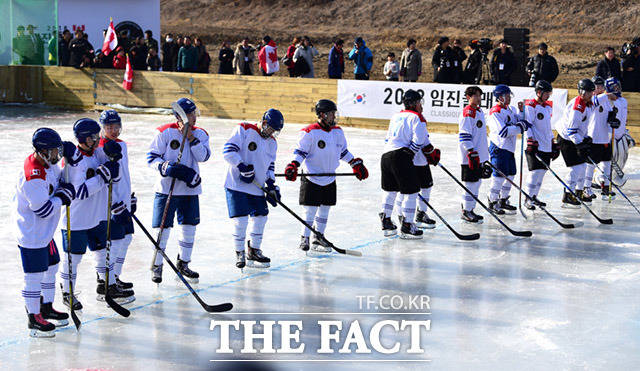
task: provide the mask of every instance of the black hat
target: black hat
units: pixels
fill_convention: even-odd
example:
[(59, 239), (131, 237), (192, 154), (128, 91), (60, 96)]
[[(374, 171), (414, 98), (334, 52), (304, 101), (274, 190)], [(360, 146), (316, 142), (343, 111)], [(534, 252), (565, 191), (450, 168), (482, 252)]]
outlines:
[(546, 49), (548, 49), (548, 45), (545, 43), (543, 42), (538, 45), (538, 49), (548, 50)]
[(440, 38), (438, 41), (438, 44), (441, 45), (444, 43), (449, 41), (449, 38), (445, 36), (441, 37)]

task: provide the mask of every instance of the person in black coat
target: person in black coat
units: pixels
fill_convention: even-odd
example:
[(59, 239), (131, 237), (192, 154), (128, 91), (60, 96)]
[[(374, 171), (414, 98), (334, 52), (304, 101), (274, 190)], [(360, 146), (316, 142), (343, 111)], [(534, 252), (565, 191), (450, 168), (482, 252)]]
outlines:
[(548, 54), (548, 47), (546, 43), (540, 43), (538, 47), (538, 54), (529, 59), (526, 69), (530, 77), (529, 86), (535, 86), (535, 83), (540, 80), (544, 80), (550, 83), (555, 81), (559, 73), (558, 65), (556, 59)]
[(84, 36), (84, 32), (80, 29), (75, 30), (75, 38), (70, 41), (69, 46), (70, 57), (69, 60), (69, 65), (73, 66), (77, 68), (86, 67), (90, 67), (91, 63), (93, 59), (93, 55), (94, 51), (92, 46)]
[(455, 71), (454, 80), (455, 83), (463, 83), (463, 62), (468, 58), (462, 47), (462, 42), (458, 39), (454, 39), (453, 44), (453, 48), (452, 48), (454, 55), (454, 73)]
[(615, 48), (608, 46), (604, 53), (604, 58), (598, 62), (595, 75), (601, 77), (606, 80), (607, 78), (614, 77), (621, 81), (622, 79), (621, 68), (621, 64), (619, 59), (615, 57)]
[(456, 56), (451, 47), (450, 46), (450, 41), (448, 37), (440, 37), (432, 58), (432, 65), (434, 69), (434, 81), (440, 83), (455, 83), (455, 67), (454, 67)]
[(464, 83), (469, 84), (479, 84), (482, 78), (482, 68), (483, 56), (478, 44), (478, 40), (471, 40), (469, 45), (472, 51), (467, 60), (466, 66), (464, 70)]
[(626, 92), (636, 92), (640, 91), (640, 48), (636, 44), (634, 39), (633, 47), (628, 49), (627, 53), (622, 62), (622, 90)]
[(177, 62), (177, 58), (179, 47), (175, 41), (172, 34), (168, 33), (165, 38), (165, 42), (162, 46), (162, 57), (163, 55), (162, 64), (162, 71), (175, 71), (175, 67)]
[(131, 63), (134, 70), (147, 70), (147, 65), (146, 61), (148, 54), (148, 50), (142, 37), (137, 37), (135, 42), (130, 50)]
[(218, 58), (220, 62), (218, 72), (220, 74), (233, 74), (233, 66), (232, 64), (234, 56), (234, 51), (230, 47), (228, 42), (224, 41), (219, 52), (219, 58)]
[(71, 39), (71, 32), (66, 28), (62, 33), (62, 37), (59, 38), (58, 43), (58, 66), (69, 66), (70, 55), (69, 46)]
[(494, 49), (490, 65), (493, 81), (496, 84), (502, 84), (511, 85), (511, 75), (515, 69), (516, 65), (516, 61), (512, 52), (503, 39), (499, 40), (499, 48)]

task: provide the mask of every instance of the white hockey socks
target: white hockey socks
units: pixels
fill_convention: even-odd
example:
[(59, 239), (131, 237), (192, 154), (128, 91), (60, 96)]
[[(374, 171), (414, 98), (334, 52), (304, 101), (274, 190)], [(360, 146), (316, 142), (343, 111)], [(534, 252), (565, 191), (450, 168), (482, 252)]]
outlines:
[(406, 223), (413, 223), (415, 217), (417, 193), (411, 194), (404, 194), (404, 200), (402, 210), (402, 214)]
[(601, 176), (601, 179), (605, 186), (609, 186), (609, 176), (612, 175), (611, 170), (611, 161), (603, 161), (601, 162), (602, 166), (601, 168), (606, 176)]
[(117, 276), (120, 276), (122, 271), (123, 265), (127, 254), (128, 248), (132, 241), (132, 234), (127, 234), (129, 235), (125, 235), (124, 239), (115, 241), (112, 242), (114, 243), (118, 242), (118, 247), (116, 259), (115, 261), (114, 272)]
[(62, 282), (63, 286), (63, 290), (65, 293), (69, 293), (69, 278), (70, 278), (74, 288), (76, 288), (77, 268), (81, 260), (83, 255), (79, 254), (71, 254), (71, 269), (72, 273), (71, 278), (69, 274), (68, 253), (65, 253), (63, 258), (61, 259), (62, 269), (60, 275)]
[[(100, 250), (94, 251), (94, 255), (96, 263), (95, 267), (97, 272), (100, 279), (104, 280), (107, 267), (106, 257), (107, 253), (106, 248)], [(110, 254), (110, 264), (109, 270), (110, 268), (109, 280), (108, 285), (111, 285), (115, 283), (115, 276), (112, 272), (113, 272), (113, 268), (115, 264), (114, 259), (112, 254)]]
[(328, 220), (329, 212), (331, 207), (326, 205), (321, 205), (323, 206), (320, 206), (317, 214), (315, 218), (315, 227), (317, 231), (323, 234), (325, 232)]
[[(503, 180), (504, 182), (500, 190), (500, 197), (501, 199), (505, 199), (509, 197), (509, 194), (512, 186), (511, 182), (510, 182), (505, 179)], [(509, 180), (513, 181), (514, 177), (513, 175), (509, 175), (508, 178)]]
[(503, 187), (503, 183), (506, 182), (504, 178), (500, 177), (492, 176), (491, 179), (491, 184), (489, 196), (489, 201), (493, 202), (497, 201), (500, 197), (500, 193)]
[(426, 202), (429, 202), (430, 199), (431, 187), (427, 188), (423, 188), (420, 190), (420, 194), (422, 198), (418, 197), (418, 210), (422, 211), (426, 213), (427, 213), (428, 208), (426, 204), (423, 200), (422, 200), (423, 197)]
[(45, 272), (39, 272), (35, 273), (25, 273), (24, 276), (25, 285), (22, 291), (22, 297), (24, 298), (28, 313), (31, 314), (36, 314), (40, 313), (40, 306), (41, 284)]
[[(304, 206), (305, 210), (305, 220), (309, 225), (313, 225), (314, 219), (317, 212), (318, 208), (317, 206)], [(311, 232), (306, 226), (303, 226), (302, 235), (305, 237), (309, 237)]]
[(567, 183), (570, 189), (574, 191), (577, 189), (582, 189), (584, 179), (585, 169), (586, 164), (581, 164), (569, 167), (570, 171), (568, 176)]
[(392, 214), (394, 206), (394, 202), (396, 198), (397, 194), (397, 192), (390, 192), (384, 191), (383, 193), (382, 208), (382, 213), (383, 211), (385, 217), (390, 217)]
[(41, 288), (43, 300), (43, 303), (52, 303), (55, 297), (55, 288), (56, 274), (58, 271), (58, 264), (53, 265), (49, 265), (48, 270), (44, 273), (41, 283)]
[(250, 235), (251, 247), (255, 249), (260, 249), (263, 237), (264, 230), (267, 220), (267, 216), (256, 216), (251, 218), (251, 224)]
[(546, 170), (542, 169), (536, 169), (538, 170), (533, 170), (529, 172), (529, 179), (527, 185), (527, 193), (531, 196), (537, 196), (539, 192)]
[(232, 218), (234, 225), (234, 230), (233, 234), (234, 244), (236, 251), (245, 251), (244, 241), (245, 242), (246, 231), (249, 217), (247, 216), (241, 216)]
[[(464, 191), (462, 198), (464, 204), (463, 209), (466, 211), (471, 211), (475, 208), (476, 204), (475, 200), (468, 192)], [(482, 181), (471, 182), (465, 181), (465, 185), (477, 198), (481, 182)]]
[[(165, 251), (171, 232), (171, 228), (164, 228), (162, 232), (161, 239), (159, 242), (159, 245), (162, 250)], [(159, 253), (157, 253), (154, 265), (160, 266), (163, 265), (163, 256)], [(156, 232), (156, 236), (159, 231), (159, 227), (155, 229)]]
[(195, 225), (181, 225), (181, 235), (178, 242), (180, 249), (180, 260), (186, 262), (190, 262), (195, 239), (196, 227)]

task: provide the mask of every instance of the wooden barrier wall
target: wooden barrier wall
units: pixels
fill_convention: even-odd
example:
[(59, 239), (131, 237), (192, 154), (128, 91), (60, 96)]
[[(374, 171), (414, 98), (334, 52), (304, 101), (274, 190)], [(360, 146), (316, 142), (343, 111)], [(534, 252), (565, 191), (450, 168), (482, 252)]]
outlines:
[[(135, 71), (133, 90), (127, 92), (122, 88), (123, 70), (79, 69), (68, 67), (34, 66), (0, 66), (0, 102), (36, 103), (43, 102), (49, 105), (81, 110), (104, 109), (104, 104), (119, 104), (132, 107), (168, 108), (178, 97), (187, 96), (194, 100), (204, 115), (208, 116), (256, 121), (270, 107), (279, 108), (288, 122), (304, 123), (314, 121), (313, 105), (319, 98), (337, 100), (337, 80), (323, 79), (299, 79), (284, 77), (275, 77)], [(628, 127), (634, 136), (640, 136), (640, 93), (624, 93), (629, 105)], [(341, 125), (367, 128), (387, 129), (388, 120), (359, 119), (341, 117)], [(430, 132), (457, 133), (457, 125), (438, 123), (429, 123)], [(574, 89), (569, 89), (569, 98), (574, 97), (578, 92)]]

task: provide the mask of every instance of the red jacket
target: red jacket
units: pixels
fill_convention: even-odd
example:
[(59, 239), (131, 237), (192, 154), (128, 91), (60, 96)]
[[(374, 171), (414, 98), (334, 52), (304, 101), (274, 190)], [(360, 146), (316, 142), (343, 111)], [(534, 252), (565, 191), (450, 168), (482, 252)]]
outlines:
[(124, 70), (126, 67), (126, 55), (122, 56), (118, 55), (116, 55), (113, 60), (113, 67), (116, 69), (120, 69)]
[(295, 67), (295, 62), (293, 61), (293, 57), (295, 53), (297, 46), (292, 44), (287, 49), (286, 55), (291, 61), (290, 65), (286, 67), (288, 68), (286, 69), (293, 70)]

